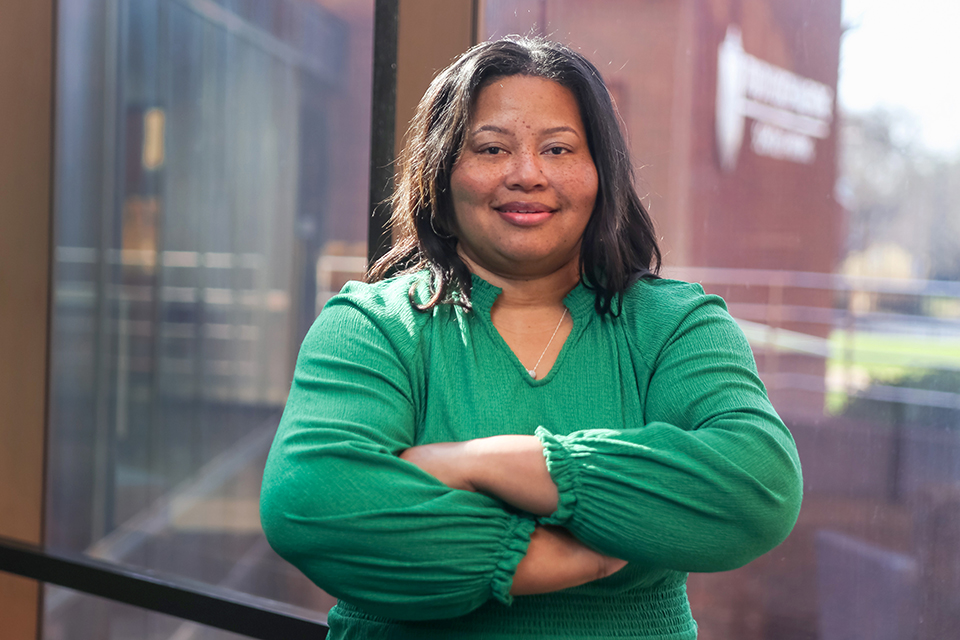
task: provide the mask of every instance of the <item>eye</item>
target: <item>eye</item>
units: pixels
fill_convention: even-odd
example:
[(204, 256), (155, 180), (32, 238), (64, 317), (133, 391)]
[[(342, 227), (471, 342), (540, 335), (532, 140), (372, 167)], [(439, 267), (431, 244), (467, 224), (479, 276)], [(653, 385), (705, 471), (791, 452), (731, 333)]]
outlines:
[(482, 154), (493, 155), (498, 155), (503, 151), (502, 148), (495, 146), (491, 146), (483, 149), (481, 151)]
[(568, 152), (568, 149), (558, 146), (548, 148), (547, 152), (553, 155), (560, 155)]

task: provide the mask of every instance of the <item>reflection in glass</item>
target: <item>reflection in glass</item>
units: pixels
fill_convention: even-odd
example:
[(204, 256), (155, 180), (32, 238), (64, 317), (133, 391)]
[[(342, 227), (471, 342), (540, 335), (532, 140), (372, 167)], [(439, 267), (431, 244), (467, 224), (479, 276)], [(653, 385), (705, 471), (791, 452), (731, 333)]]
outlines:
[[(867, 109), (861, 99), (854, 114), (837, 97), (841, 61), (851, 60), (847, 86), (881, 77), (888, 97), (927, 74), (928, 93), (939, 92), (929, 111), (948, 100), (942, 73), (955, 56), (956, 3), (874, 3), (851, 0), (845, 17), (841, 0), (677, 3), (619, 0), (484, 0), (479, 17), (480, 38), (493, 38), (512, 33), (549, 35), (578, 49), (603, 72), (629, 136), (642, 192), (664, 240), (666, 276), (701, 282), (707, 291), (722, 295), (752, 344), (760, 372), (774, 402), (796, 438), (804, 467), (805, 501), (796, 529), (781, 547), (736, 572), (691, 576), (688, 588), (701, 639), (870, 638), (947, 638), (960, 626), (960, 266), (960, 147), (944, 153), (946, 139), (957, 140), (955, 118), (942, 119), (939, 136), (897, 108)], [(908, 58), (908, 36), (927, 52), (954, 51), (953, 57)], [(881, 43), (875, 54), (840, 47), (846, 41)]]
[[(273, 554), (263, 541), (256, 510), (262, 462), (284, 400), (299, 340), (326, 299), (364, 268), (373, 0), (79, 0), (59, 3), (55, 221), (56, 251), (52, 348), (47, 538), (51, 546), (160, 570), (324, 610), (331, 601)], [(762, 378), (798, 443), (805, 471), (805, 503), (795, 533), (776, 551), (733, 573), (692, 576), (688, 588), (703, 639), (949, 638), (960, 625), (960, 159), (941, 145), (951, 136), (931, 134), (895, 108), (871, 109), (844, 96), (840, 66), (865, 56), (841, 51), (868, 32), (844, 29), (841, 0), (670, 2), (646, 0), (483, 0), (477, 13), (480, 38), (516, 33), (542, 33), (577, 47), (603, 71), (629, 135), (642, 192), (664, 238), (666, 275), (696, 281), (725, 297), (754, 347)], [(178, 637), (179, 622), (147, 627), (75, 593), (50, 588), (45, 626), (49, 638)], [(912, 49), (899, 41), (915, 30), (943, 44), (952, 14), (917, 8), (894, 12), (900, 29), (883, 36), (884, 56), (906, 57)], [(910, 72), (941, 68), (953, 57), (916, 59)], [(950, 86), (942, 73), (931, 86)]]
[(244, 640), (248, 637), (189, 622), (173, 617), (58, 587), (49, 586), (46, 590), (46, 597), (58, 601), (67, 601), (71, 603), (72, 615), (67, 618), (52, 619), (48, 616), (45, 621), (43, 633), (44, 640), (67, 640), (78, 637), (127, 639), (134, 640)]
[[(56, 253), (52, 350), (47, 537), (49, 546), (175, 574), (324, 611), (332, 600), (276, 556), (263, 539), (257, 515), (261, 468), (286, 397), (298, 345), (326, 297), (365, 266), (372, 11), (371, 1), (325, 3), (290, 0), (259, 3), (204, 0), (87, 0), (60, 4), (55, 213)], [(121, 619), (77, 618), (85, 608), (71, 591), (48, 590), (46, 628), (69, 638), (175, 637), (167, 633), (126, 633)]]

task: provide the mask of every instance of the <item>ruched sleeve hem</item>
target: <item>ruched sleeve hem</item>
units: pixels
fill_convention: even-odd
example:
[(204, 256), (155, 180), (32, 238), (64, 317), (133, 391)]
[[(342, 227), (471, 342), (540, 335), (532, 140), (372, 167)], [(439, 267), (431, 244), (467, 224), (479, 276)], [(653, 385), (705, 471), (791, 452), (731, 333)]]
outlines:
[(580, 479), (579, 466), (574, 459), (575, 454), (568, 450), (562, 439), (540, 425), (535, 432), (536, 437), (541, 441), (548, 471), (558, 489), (558, 503), (557, 510), (549, 516), (540, 520), (542, 524), (550, 525), (565, 526), (573, 517), (575, 510), (580, 487)]
[(491, 584), (493, 598), (506, 605), (510, 605), (514, 597), (509, 593), (512, 586), (513, 579), (520, 561), (525, 557), (536, 523), (532, 517), (524, 515), (512, 515), (508, 523), (500, 556), (495, 568)]

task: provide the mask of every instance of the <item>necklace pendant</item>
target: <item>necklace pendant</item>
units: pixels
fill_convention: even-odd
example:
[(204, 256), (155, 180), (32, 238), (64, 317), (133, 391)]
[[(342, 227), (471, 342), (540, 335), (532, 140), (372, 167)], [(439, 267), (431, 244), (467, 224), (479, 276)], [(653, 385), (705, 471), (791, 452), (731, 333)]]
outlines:
[(552, 335), (541, 353), (539, 358), (533, 369), (527, 369), (527, 371), (532, 378), (536, 379), (536, 371), (553, 341), (567, 313), (567, 309), (565, 306), (560, 319)]

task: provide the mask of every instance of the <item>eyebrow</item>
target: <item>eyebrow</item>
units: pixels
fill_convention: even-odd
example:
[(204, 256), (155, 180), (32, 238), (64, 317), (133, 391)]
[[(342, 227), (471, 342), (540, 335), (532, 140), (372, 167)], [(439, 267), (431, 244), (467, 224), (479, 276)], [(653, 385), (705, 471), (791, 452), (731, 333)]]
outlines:
[[(484, 125), (472, 131), (470, 135), (474, 136), (483, 132), (491, 132), (510, 135), (510, 131), (494, 125)], [(561, 132), (570, 132), (579, 137), (579, 133), (574, 128), (564, 125), (560, 126), (552, 127), (539, 132), (543, 135), (550, 135)]]

